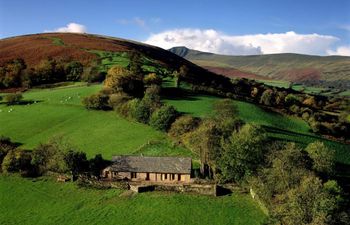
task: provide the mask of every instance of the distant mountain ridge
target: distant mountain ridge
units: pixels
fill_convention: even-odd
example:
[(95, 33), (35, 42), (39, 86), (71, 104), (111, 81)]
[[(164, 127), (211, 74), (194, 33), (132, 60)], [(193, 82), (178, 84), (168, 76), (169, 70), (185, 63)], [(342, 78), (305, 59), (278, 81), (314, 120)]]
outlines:
[(260, 78), (292, 81), (296, 82), (305, 81), (350, 81), (350, 57), (344, 56), (317, 56), (297, 54), (290, 53), (241, 56), (221, 55), (189, 49), (185, 47), (175, 47), (168, 50), (198, 65), (217, 73), (221, 70), (221, 74), (232, 77), (236, 70), (243, 74), (255, 74), (257, 79), (262, 79)]

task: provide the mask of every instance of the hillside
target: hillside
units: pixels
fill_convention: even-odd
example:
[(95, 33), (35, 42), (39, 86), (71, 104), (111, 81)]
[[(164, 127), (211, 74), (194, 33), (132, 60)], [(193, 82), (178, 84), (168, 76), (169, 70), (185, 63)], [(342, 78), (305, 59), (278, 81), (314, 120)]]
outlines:
[(183, 47), (174, 47), (168, 51), (170, 51), (196, 64), (204, 67), (212, 71), (231, 77), (235, 74), (239, 77), (249, 77), (247, 74), (252, 78), (260, 79), (262, 77), (265, 79), (274, 79), (300, 82), (301, 81), (311, 80), (334, 81), (350, 81), (350, 57), (340, 56), (316, 56), (296, 54), (276, 54), (262, 55), (240, 56), (221, 55), (193, 50)]
[(35, 34), (13, 37), (0, 40), (0, 67), (9, 61), (17, 58), (21, 58), (25, 61), (27, 68), (31, 68), (37, 66), (44, 60), (51, 59), (71, 61), (73, 60), (81, 62), (85, 67), (97, 65), (104, 70), (108, 69), (111, 65), (121, 63), (125, 60), (127, 65), (129, 59), (128, 54), (135, 52), (145, 57), (149, 66), (154, 67), (162, 66), (171, 71), (178, 68), (182, 65), (186, 65), (192, 74), (214, 76), (216, 75), (170, 52), (160, 48), (129, 40), (90, 34), (62, 33), (42, 33), (40, 34)]

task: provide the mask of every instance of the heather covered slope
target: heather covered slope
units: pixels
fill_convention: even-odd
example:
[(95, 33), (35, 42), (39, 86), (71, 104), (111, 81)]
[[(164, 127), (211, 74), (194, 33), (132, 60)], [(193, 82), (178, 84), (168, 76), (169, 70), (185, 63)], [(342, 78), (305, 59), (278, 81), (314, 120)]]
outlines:
[[(316, 56), (296, 54), (278, 54), (262, 55), (240, 56), (221, 55), (202, 52), (185, 48), (186, 47), (173, 47), (170, 51), (196, 64), (207, 68), (213, 71), (218, 71), (221, 69), (221, 74), (231, 76), (234, 72), (238, 70), (242, 73), (251, 73), (257, 75), (258, 80), (262, 76), (268, 79), (272, 79), (294, 81), (317, 80), (331, 81), (350, 80), (350, 57), (342, 56)], [(224, 70), (221, 68), (227, 68)], [(237, 76), (242, 77), (238, 74)]]
[(41, 60), (52, 59), (66, 59), (79, 61), (85, 65), (89, 65), (93, 63), (103, 63), (97, 59), (101, 56), (101, 52), (116, 53), (125, 53), (136, 52), (141, 54), (153, 61), (154, 63), (162, 65), (167, 68), (172, 69), (178, 69), (179, 66), (184, 65), (188, 66), (193, 73), (206, 73), (206, 70), (203, 69), (174, 54), (160, 48), (129, 40), (90, 34), (62, 33), (42, 33), (38, 34), (35, 34), (13, 37), (0, 40), (0, 66), (6, 62), (13, 59), (20, 58), (24, 59), (27, 67), (33, 67), (39, 64)]

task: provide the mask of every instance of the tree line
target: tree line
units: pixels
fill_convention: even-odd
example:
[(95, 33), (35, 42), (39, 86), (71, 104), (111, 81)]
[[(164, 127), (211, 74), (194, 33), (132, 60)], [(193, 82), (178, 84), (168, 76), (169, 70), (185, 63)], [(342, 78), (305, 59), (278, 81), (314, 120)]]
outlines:
[(33, 67), (28, 68), (24, 60), (19, 58), (9, 61), (0, 66), (0, 89), (11, 88), (29, 88), (35, 86), (44, 84), (48, 84), (66, 81), (81, 81), (81, 80), (90, 82), (103, 81), (106, 75), (100, 72), (99, 73), (97, 66), (93, 66), (85, 67), (78, 61), (74, 61), (67, 59), (52, 59), (52, 58), (41, 60), (39, 64)]

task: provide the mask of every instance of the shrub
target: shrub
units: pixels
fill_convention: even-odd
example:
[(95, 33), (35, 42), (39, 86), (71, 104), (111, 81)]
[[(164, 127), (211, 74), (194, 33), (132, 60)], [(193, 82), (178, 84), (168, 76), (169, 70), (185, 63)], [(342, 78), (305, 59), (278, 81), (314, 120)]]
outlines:
[(100, 94), (102, 93), (98, 93), (84, 98), (82, 102), (84, 106), (88, 109), (99, 109), (106, 110), (110, 109), (110, 107), (108, 103), (109, 97), (108, 95)]
[(161, 108), (153, 113), (150, 120), (150, 125), (156, 129), (163, 131), (167, 131), (175, 120), (179, 113), (176, 110), (173, 106), (162, 106)]
[(13, 172), (18, 171), (18, 163), (16, 157), (15, 150), (10, 150), (6, 155), (3, 160), (2, 163), (2, 171), (7, 173), (9, 172)]
[(131, 108), (132, 112), (131, 114), (134, 119), (139, 122), (146, 124), (150, 121), (149, 120), (151, 113), (149, 105), (147, 105), (145, 101), (140, 100), (138, 101), (132, 102), (132, 104)]
[(109, 96), (109, 98), (108, 103), (111, 108), (115, 109), (119, 108), (124, 104), (130, 100), (131, 98), (130, 96), (124, 93), (116, 93)]
[(269, 106), (273, 105), (274, 103), (274, 95), (273, 90), (269, 89), (268, 89), (263, 92), (259, 103), (262, 104)]
[(298, 105), (300, 103), (299, 99), (296, 95), (292, 94), (288, 94), (285, 98), (284, 100), (286, 104), (287, 105), (289, 106), (294, 105)]
[(173, 122), (169, 131), (169, 134), (174, 137), (178, 137), (184, 134), (192, 131), (199, 126), (200, 119), (187, 115), (177, 118), (176, 120), (174, 123)]
[(17, 104), (21, 101), (23, 97), (21, 93), (15, 93), (13, 94), (9, 94), (5, 96), (5, 100), (7, 103), (7, 105), (12, 105)]

